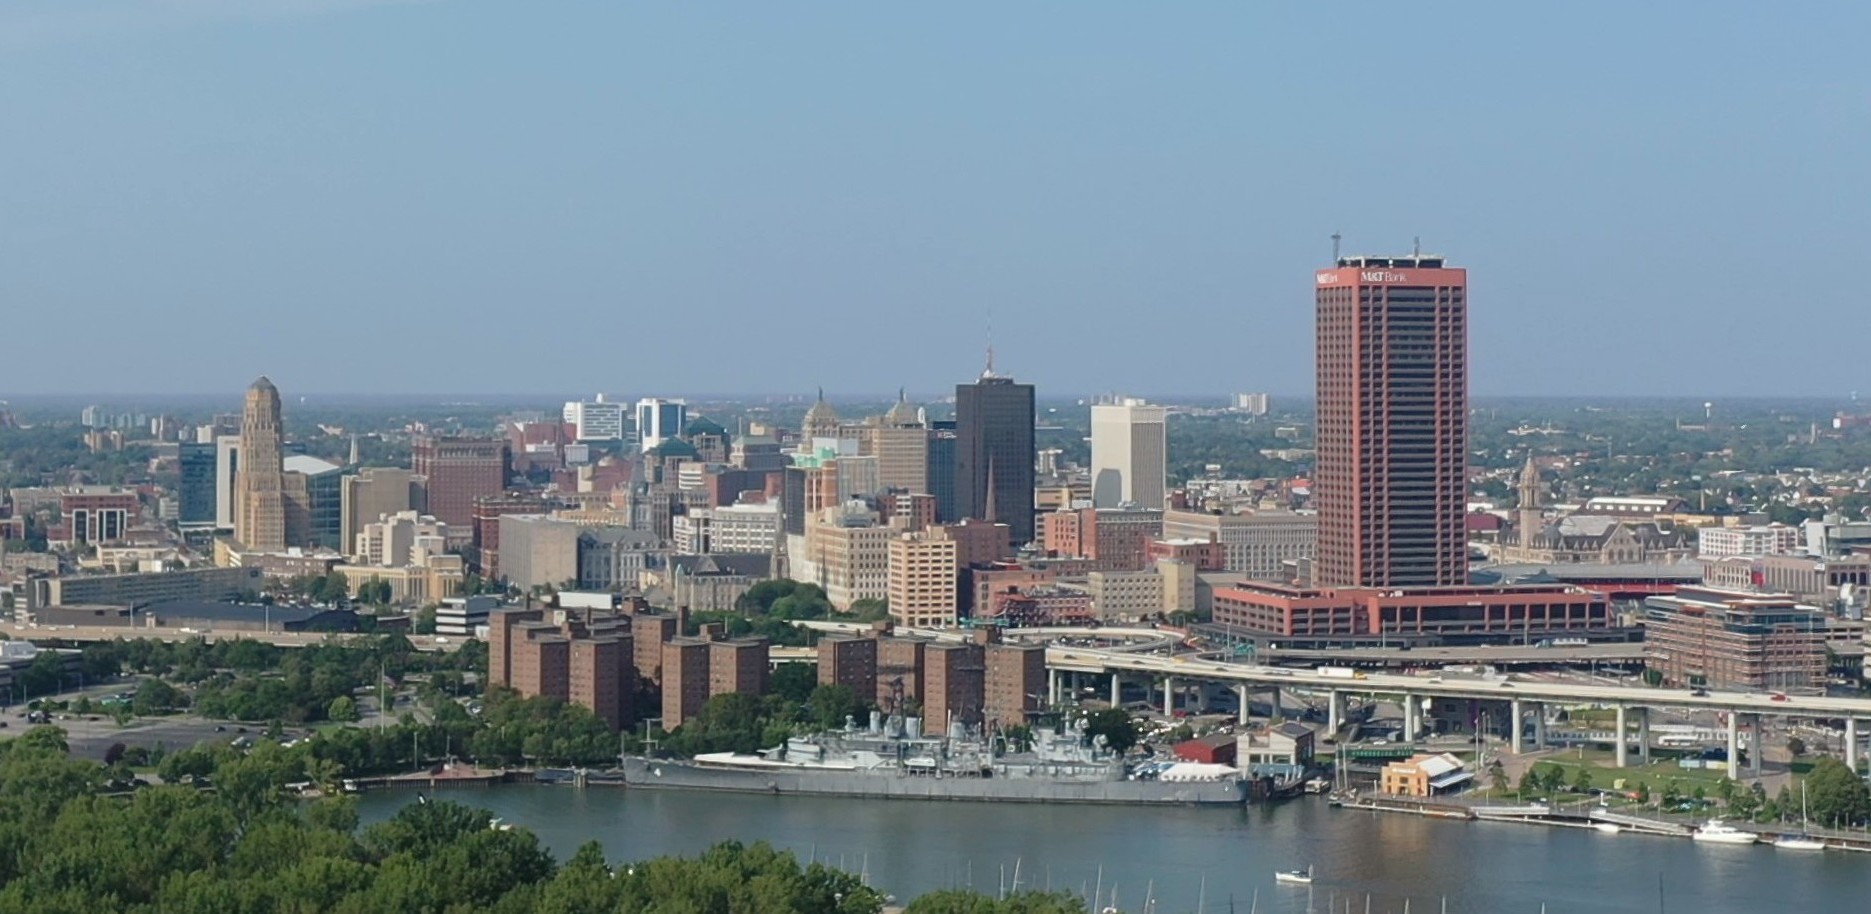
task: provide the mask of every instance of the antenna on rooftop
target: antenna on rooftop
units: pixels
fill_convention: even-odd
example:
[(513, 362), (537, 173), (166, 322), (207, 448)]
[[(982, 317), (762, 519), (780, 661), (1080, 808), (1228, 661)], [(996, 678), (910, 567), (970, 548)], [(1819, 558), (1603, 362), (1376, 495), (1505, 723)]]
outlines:
[(992, 315), (990, 310), (987, 317), (987, 327), (986, 366), (982, 378), (995, 378), (994, 363), (994, 351), (992, 335)]
[(1335, 266), (1340, 258), (1342, 236), (1339, 232), (1335, 232), (1330, 236), (1333, 244), (1333, 262)]
[(1413, 236), (1413, 257), (1420, 257), (1420, 236)]

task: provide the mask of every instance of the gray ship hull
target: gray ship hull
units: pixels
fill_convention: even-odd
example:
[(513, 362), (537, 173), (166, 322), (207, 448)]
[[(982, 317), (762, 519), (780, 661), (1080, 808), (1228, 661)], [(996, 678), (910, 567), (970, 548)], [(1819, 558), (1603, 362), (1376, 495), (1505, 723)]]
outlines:
[(625, 760), (623, 772), (626, 785), (633, 788), (708, 790), (776, 795), (811, 795), (890, 799), (1139, 805), (1229, 806), (1243, 804), (1248, 792), (1241, 781), (1171, 782), (1148, 780), (1078, 780), (1025, 777), (981, 778), (907, 776), (891, 772), (876, 773), (798, 768), (751, 769), (700, 765), (685, 761), (632, 758)]

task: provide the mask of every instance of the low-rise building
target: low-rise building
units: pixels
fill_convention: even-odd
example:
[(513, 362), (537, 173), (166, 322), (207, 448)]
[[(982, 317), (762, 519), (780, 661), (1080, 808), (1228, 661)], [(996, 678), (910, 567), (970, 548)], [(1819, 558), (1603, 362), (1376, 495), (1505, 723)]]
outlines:
[(1660, 674), (1665, 685), (1704, 687), (1728, 691), (1823, 692), (1826, 674), (1826, 614), (1785, 594), (1765, 594), (1705, 587), (1683, 587), (1673, 595), (1653, 597), (1645, 601), (1645, 651), (1647, 668)]
[(1244, 768), (1259, 765), (1310, 766), (1315, 756), (1315, 735), (1312, 729), (1298, 723), (1288, 721), (1267, 727), (1241, 732), (1235, 742), (1235, 762)]
[(1406, 760), (1390, 763), (1382, 769), (1380, 777), (1380, 791), (1388, 795), (1419, 798), (1427, 798), (1441, 794), (1458, 791), (1473, 778), (1473, 772), (1466, 769), (1462, 759), (1448, 753), (1435, 754), (1418, 754)]

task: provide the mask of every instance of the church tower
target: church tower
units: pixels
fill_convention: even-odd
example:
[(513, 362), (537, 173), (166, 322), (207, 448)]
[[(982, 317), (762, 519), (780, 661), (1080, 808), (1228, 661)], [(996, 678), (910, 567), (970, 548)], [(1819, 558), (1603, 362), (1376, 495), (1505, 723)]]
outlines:
[(1540, 529), (1542, 517), (1540, 472), (1533, 455), (1529, 454), (1527, 461), (1520, 474), (1518, 483), (1519, 499), (1516, 536), (1518, 546), (1524, 551), (1532, 548), (1534, 538)]

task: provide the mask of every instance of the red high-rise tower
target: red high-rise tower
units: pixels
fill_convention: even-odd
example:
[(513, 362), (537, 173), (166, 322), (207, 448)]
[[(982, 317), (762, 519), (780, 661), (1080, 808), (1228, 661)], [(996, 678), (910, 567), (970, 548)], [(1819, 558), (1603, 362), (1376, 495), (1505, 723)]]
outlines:
[(1313, 482), (1320, 527), (1315, 583), (1328, 587), (1436, 587), (1466, 584), (1467, 366), (1466, 269), (1446, 267), (1441, 256), (1412, 255), (1399, 257), (1341, 257), (1335, 267), (1317, 272), (1317, 459)]

